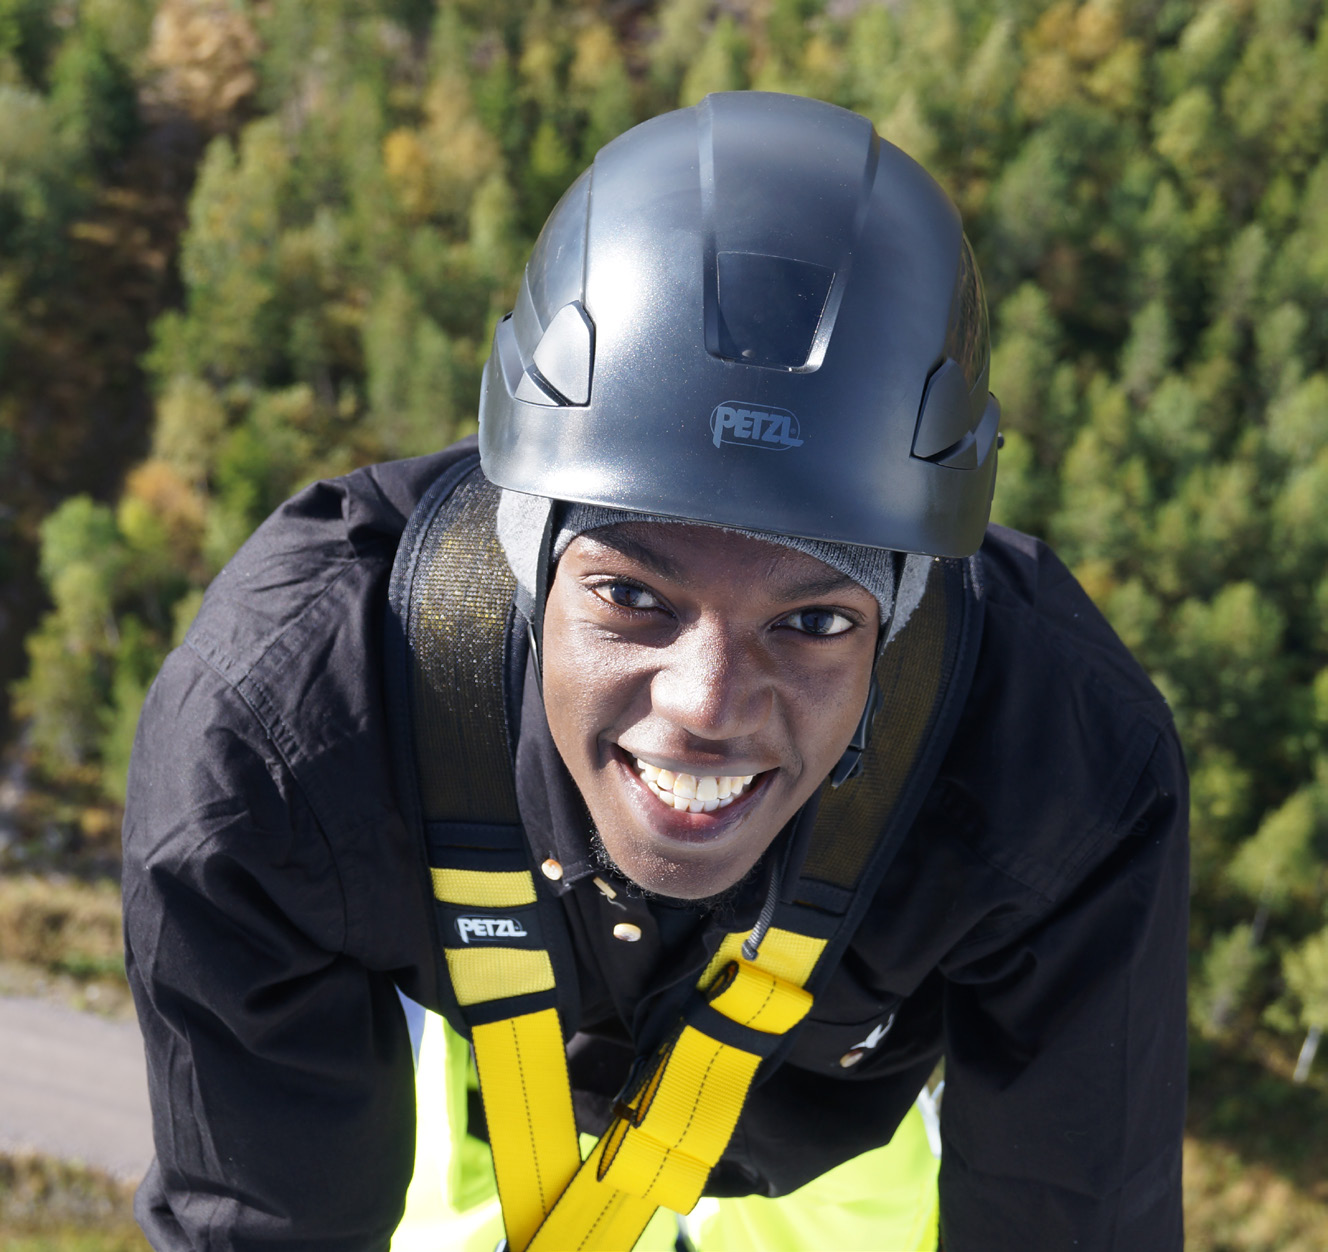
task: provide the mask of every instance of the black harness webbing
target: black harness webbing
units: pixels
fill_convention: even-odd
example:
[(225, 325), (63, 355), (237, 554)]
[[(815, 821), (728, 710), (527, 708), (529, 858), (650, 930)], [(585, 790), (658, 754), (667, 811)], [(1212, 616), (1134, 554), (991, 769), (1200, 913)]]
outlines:
[[(612, 1124), (583, 1168), (577, 1151), (560, 1024), (578, 1022), (575, 962), (561, 906), (537, 873), (516, 809), (512, 733), (524, 664), (524, 630), (514, 630), (513, 581), (493, 528), (499, 492), (484, 480), (473, 455), (454, 466), (426, 493), (406, 528), (392, 573), (386, 650), (389, 715), (403, 807), (422, 832), (441, 956), (439, 998), (450, 1024), (474, 1041), (510, 1246), (516, 1251), (554, 1248), (593, 1224), (598, 1232), (585, 1248), (630, 1244), (658, 1204), (689, 1210), (731, 1133), (750, 1084), (779, 1063), (812, 999), (829, 980), (935, 777), (966, 697), (980, 637), (983, 606), (976, 561), (938, 561), (913, 617), (876, 663), (883, 700), (859, 776), (837, 789), (825, 788), (805, 854), (782, 884), (772, 923), (753, 962), (742, 958), (742, 933), (725, 938), (673, 1031), (654, 1053), (639, 1058)], [(714, 1118), (692, 1115), (676, 1137), (667, 1124), (670, 1094)], [(723, 1084), (692, 1074), (689, 1066), (719, 1073), (736, 1064)]]

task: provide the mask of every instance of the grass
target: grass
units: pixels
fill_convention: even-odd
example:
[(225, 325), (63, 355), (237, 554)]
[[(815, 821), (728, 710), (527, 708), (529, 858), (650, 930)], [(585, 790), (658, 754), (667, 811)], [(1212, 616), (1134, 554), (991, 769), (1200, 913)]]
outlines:
[(0, 878), (0, 961), (5, 967), (26, 969), (88, 993), (95, 990), (92, 1000), (120, 1001), (126, 994), (119, 888), (112, 882), (22, 874)]
[(100, 1171), (27, 1153), (15, 1155), (0, 1155), (0, 1248), (5, 1252), (141, 1252), (149, 1246), (132, 1218), (132, 1186)]
[(1253, 1031), (1226, 1045), (1198, 1038), (1191, 1040), (1189, 1135), (1186, 1140), (1185, 1183), (1187, 1246), (1193, 1252), (1321, 1252), (1328, 1247), (1328, 1178), (1322, 1164), (1328, 1157), (1328, 1084), (1322, 1063), (1314, 1068), (1307, 1083), (1295, 1084), (1290, 1077), (1294, 1059), (1279, 1040), (1263, 1032)]
[(1192, 1252), (1321, 1252), (1328, 1247), (1328, 1204), (1261, 1161), (1250, 1161), (1229, 1145), (1191, 1138), (1186, 1139), (1184, 1184), (1187, 1230), (1186, 1246)]

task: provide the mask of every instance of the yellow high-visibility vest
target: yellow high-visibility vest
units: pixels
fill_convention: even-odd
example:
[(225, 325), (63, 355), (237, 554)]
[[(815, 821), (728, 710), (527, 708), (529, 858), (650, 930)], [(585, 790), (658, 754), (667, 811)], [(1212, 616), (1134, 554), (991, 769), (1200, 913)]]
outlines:
[[(789, 1195), (774, 1200), (758, 1196), (703, 1200), (683, 1219), (660, 1209), (635, 1244), (636, 1252), (674, 1252), (680, 1227), (697, 1252), (844, 1252), (933, 1252), (937, 1244), (939, 1143), (934, 1106), (925, 1088), (888, 1144), (844, 1163)], [(488, 1146), (465, 1132), (466, 1087), (475, 1079), (469, 1045), (437, 1015), (419, 1010), (423, 1027), (416, 1074), (418, 1120), (415, 1164), (403, 1218), (392, 1242), (392, 1252), (493, 1252), (505, 1235)], [(593, 1147), (593, 1137), (582, 1135), (580, 1144), (585, 1154)]]

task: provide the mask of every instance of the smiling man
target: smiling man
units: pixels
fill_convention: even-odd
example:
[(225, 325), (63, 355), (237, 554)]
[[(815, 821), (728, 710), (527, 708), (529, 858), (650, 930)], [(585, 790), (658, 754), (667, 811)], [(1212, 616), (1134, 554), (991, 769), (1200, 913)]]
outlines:
[[(982, 284), (953, 206), (927, 174), (852, 113), (798, 97), (732, 92), (643, 124), (607, 146), (549, 216), (485, 369), (478, 441), (312, 486), (269, 519), (223, 572), (148, 697), (134, 754), (124, 835), (127, 961), (148, 1048), (158, 1158), (138, 1194), (138, 1217), (156, 1249), (493, 1249), (504, 1232), (511, 1252), (675, 1247), (709, 1252), (789, 1249), (1174, 1251), (1182, 1246), (1180, 1151), (1185, 1079), (1186, 795), (1183, 761), (1166, 705), (1058, 560), (1038, 541), (987, 524), (999, 445)], [(945, 1061), (940, 1121), (924, 1084)]]
[(551, 736), (583, 800), (606, 855), (632, 883), (661, 896), (689, 900), (716, 896), (739, 883), (828, 776), (862, 715), (875, 658), (879, 608), (871, 592), (808, 554), (717, 529), (625, 523), (577, 537), (562, 556), (544, 615), (544, 684)]

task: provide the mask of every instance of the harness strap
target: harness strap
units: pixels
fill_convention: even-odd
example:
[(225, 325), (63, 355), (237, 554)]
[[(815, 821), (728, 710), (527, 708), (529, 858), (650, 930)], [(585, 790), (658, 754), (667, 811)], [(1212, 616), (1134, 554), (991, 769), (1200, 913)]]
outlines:
[[(561, 1026), (556, 1006), (538, 1007), (556, 986), (548, 950), (499, 944), (472, 946), (464, 941), (443, 951), (453, 992), (470, 1029), (485, 1110), (499, 1196), (510, 1247), (524, 1249), (581, 1163)], [(436, 900), (453, 916), (479, 932), (513, 921), (512, 929), (530, 933), (521, 923), (523, 912), (536, 904), (535, 882), (529, 870), (484, 872), (468, 869), (434, 868), (431, 873)]]
[(574, 1007), (575, 978), (566, 976), (572, 958), (557, 904), (538, 894), (519, 818), (510, 753), (506, 671), (521, 663), (512, 654), (525, 635), (510, 629), (514, 584), (494, 531), (497, 493), (483, 480), (474, 454), (456, 463), (427, 491), (406, 527), (392, 572), (386, 628), (386, 685), (400, 800), (408, 819), (422, 830), (425, 868), (432, 894), (440, 965), (437, 993), (445, 1017), (473, 1042), (501, 1203), (511, 1247), (524, 1248), (581, 1163), (558, 1002), (560, 994)]
[[(694, 1207), (730, 1139), (762, 1059), (809, 1012), (813, 998), (800, 984), (810, 975), (824, 946), (792, 932), (769, 932), (755, 963), (718, 954), (712, 964), (720, 966), (700, 1001), (643, 1068), (616, 1109), (614, 1119), (531, 1242), (527, 1252), (560, 1252), (568, 1248), (608, 1251), (632, 1247), (660, 1205), (684, 1214)], [(729, 935), (723, 943), (739, 949), (746, 934)]]
[(753, 961), (741, 955), (746, 934), (726, 935), (677, 1025), (653, 1054), (640, 1060), (607, 1129), (584, 1164), (580, 1161), (559, 1005), (576, 1021), (574, 959), (557, 900), (538, 889), (516, 807), (503, 673), (511, 670), (511, 578), (492, 529), (497, 496), (471, 458), (452, 469), (426, 496), (410, 521), (393, 570), (388, 634), (390, 715), (400, 739), (404, 805), (424, 830), (441, 954), (440, 1001), (473, 1041), (509, 1246), (513, 1252), (607, 1252), (632, 1247), (660, 1204), (682, 1213), (692, 1209), (729, 1141), (763, 1060), (774, 1064), (832, 973), (929, 786), (967, 691), (980, 630), (981, 600), (972, 562), (942, 562), (905, 635), (885, 650), (876, 674), (890, 711), (891, 731), (868, 748), (861, 777), (824, 798), (802, 868), (787, 885)]

